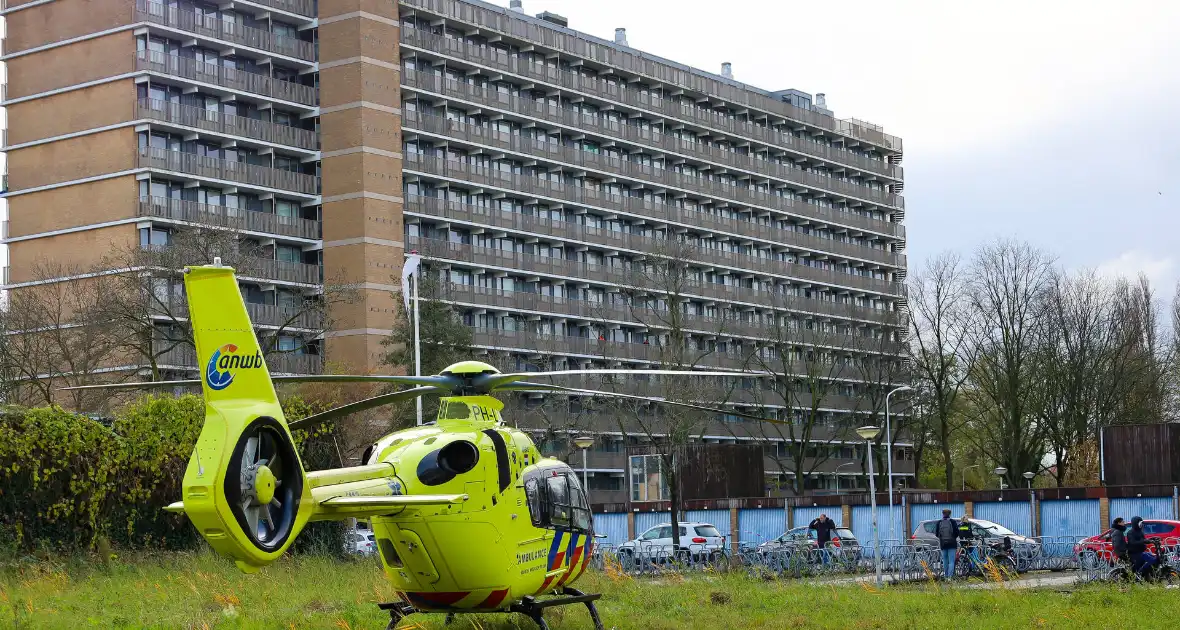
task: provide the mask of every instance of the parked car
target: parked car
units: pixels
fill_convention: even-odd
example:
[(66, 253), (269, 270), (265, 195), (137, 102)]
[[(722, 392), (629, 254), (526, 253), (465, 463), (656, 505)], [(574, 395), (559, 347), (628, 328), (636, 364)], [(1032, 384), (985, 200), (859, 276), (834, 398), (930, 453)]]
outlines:
[[(1159, 519), (1145, 519), (1142, 524), (1145, 536), (1149, 538), (1160, 538), (1163, 545), (1175, 545), (1180, 544), (1180, 521)], [(1075, 554), (1088, 550), (1097, 553), (1100, 558), (1107, 560), (1113, 560), (1113, 551), (1110, 538), (1112, 530), (1108, 528), (1100, 534), (1080, 540), (1074, 547)]]
[(620, 561), (625, 563), (633, 560), (637, 557), (674, 557), (681, 558), (687, 555), (697, 561), (715, 558), (724, 553), (726, 537), (721, 535), (714, 525), (702, 522), (678, 522), (680, 546), (674, 553), (673, 544), (672, 527), (670, 523), (664, 523), (651, 527), (636, 538), (619, 546), (617, 553)]
[(375, 536), (371, 530), (357, 530), (346, 535), (346, 546), (349, 553), (357, 554), (366, 556), (371, 555), (376, 552), (376, 547)]
[[(818, 541), (816, 531), (804, 526), (789, 530), (776, 539), (763, 543), (757, 547), (762, 551), (773, 551), (785, 549), (796, 549), (803, 548), (818, 549)], [(838, 525), (833, 531), (831, 545), (834, 549), (850, 552), (857, 558), (861, 552), (861, 545), (850, 529)]]
[[(1034, 554), (1040, 547), (1040, 541), (1018, 534), (999, 524), (983, 519), (971, 518), (969, 522), (971, 526), (971, 533), (974, 538), (986, 542), (995, 542), (1004, 538), (1008, 537), (1014, 547), (1029, 547)], [(911, 543), (917, 546), (932, 547), (938, 548), (939, 542), (934, 528), (940, 519), (921, 521), (911, 537)]]

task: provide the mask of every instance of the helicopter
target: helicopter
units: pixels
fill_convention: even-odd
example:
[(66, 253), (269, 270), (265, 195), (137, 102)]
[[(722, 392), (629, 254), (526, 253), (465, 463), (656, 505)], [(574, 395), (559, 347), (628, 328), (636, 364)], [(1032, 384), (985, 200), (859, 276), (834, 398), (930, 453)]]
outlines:
[[(199, 379), (78, 386), (63, 389), (141, 389), (201, 386), (207, 414), (182, 480), (182, 499), (164, 509), (185, 514), (212, 548), (249, 574), (279, 559), (309, 521), (367, 519), (374, 533), (384, 573), (402, 599), (378, 605), (390, 614), (389, 629), (413, 613), (446, 613), (448, 623), (460, 612), (511, 612), (524, 614), (545, 630), (544, 610), (555, 605), (586, 604), (596, 630), (604, 628), (594, 603), (601, 595), (584, 593), (572, 587), (590, 565), (596, 536), (586, 493), (573, 469), (560, 460), (543, 457), (528, 434), (504, 423), (503, 404), (492, 393), (526, 390), (628, 398), (720, 413), (735, 413), (687, 403), (525, 381), (539, 377), (587, 374), (624, 374), (704, 376), (758, 376), (747, 372), (601, 369), (506, 373), (478, 360), (457, 363), (432, 376), (362, 375), (270, 375), (232, 268), (215, 264), (184, 267), (183, 276), (199, 365), (205, 364)], [(296, 453), (291, 430), (305, 429), (361, 411), (426, 395), (441, 395), (436, 421), (386, 435), (367, 448), (359, 466), (307, 472)], [(287, 423), (274, 384), (287, 382), (378, 382), (411, 386), (404, 390), (378, 395)]]

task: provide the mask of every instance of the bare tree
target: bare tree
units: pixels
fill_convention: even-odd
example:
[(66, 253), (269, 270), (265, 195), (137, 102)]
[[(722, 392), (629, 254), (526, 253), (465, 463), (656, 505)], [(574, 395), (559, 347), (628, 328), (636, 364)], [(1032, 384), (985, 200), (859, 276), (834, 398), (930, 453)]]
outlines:
[[(852, 371), (857, 381), (855, 387), (857, 422), (884, 427), (888, 424), (889, 434), (882, 430), (876, 439), (875, 460), (874, 465), (883, 487), (888, 488), (893, 481), (887, 478), (889, 473), (889, 461), (894, 455), (886, 445), (893, 445), (904, 435), (913, 435), (916, 428), (911, 395), (888, 398), (889, 392), (902, 385), (909, 385), (912, 380), (912, 370), (908, 362), (899, 357), (905, 350), (899, 338), (907, 326), (904, 316), (899, 311), (886, 311), (884, 320), (879, 326), (863, 324), (856, 326), (848, 340), (848, 346), (852, 359)], [(884, 418), (887, 401), (890, 406), (888, 422)]]
[(1090, 449), (1086, 446), (1095, 436), (1101, 393), (1113, 375), (1111, 360), (1116, 349), (1118, 326), (1115, 320), (1110, 288), (1092, 272), (1083, 271), (1072, 275), (1054, 274), (1047, 296), (1045, 319), (1036, 359), (1038, 366), (1034, 387), (1037, 421), (1044, 431), (1055, 462), (1055, 482), (1061, 487)]
[[(9, 290), (7, 307), (0, 315), (0, 327), (5, 342), (0, 345), (0, 363), (14, 383), (12, 402), (49, 405), (61, 401), (60, 387), (93, 384), (99, 380), (118, 380), (120, 356), (116, 337), (96, 306), (107, 289), (108, 277), (91, 270), (40, 259), (33, 265), (30, 284)], [(76, 410), (93, 410), (101, 408), (111, 395), (100, 391), (70, 391), (66, 400)]]
[[(224, 228), (199, 227), (176, 232), (167, 246), (133, 246), (114, 251), (104, 261), (103, 268), (121, 272), (111, 276), (108, 289), (98, 302), (98, 309), (118, 337), (121, 348), (149, 371), (152, 380), (160, 380), (160, 363), (176, 350), (194, 348), (191, 327), (188, 320), (188, 304), (183, 288), (182, 270), (186, 266), (213, 264), (218, 258), (223, 265), (233, 267), (239, 278), (264, 277), (263, 266), (269, 263), (265, 247), (253, 244), (238, 231)], [(356, 300), (356, 289), (350, 285), (330, 279), (314, 295), (294, 294), (283, 304), (265, 305), (266, 312), (252, 322), (264, 355), (271, 356), (281, 352), (278, 341), (281, 336), (296, 333), (309, 338), (319, 337), (331, 328), (331, 312), (334, 307)]]
[(945, 470), (946, 490), (953, 489), (954, 465), (951, 442), (954, 434), (963, 424), (955, 413), (956, 403), (970, 373), (978, 346), (970, 342), (975, 316), (967, 291), (966, 279), (958, 254), (946, 252), (927, 261), (922, 271), (910, 284), (910, 360), (920, 390), (930, 402), (929, 416), (937, 444), (941, 451)]
[(1011, 241), (998, 241), (979, 248), (971, 272), (970, 302), (979, 317), (972, 331), (972, 342), (976, 345), (971, 373), (976, 416), (974, 437), (980, 446), (992, 459), (1006, 468), (1009, 485), (1017, 485), (1023, 472), (1039, 468), (1045, 449), (1044, 428), (1037, 422), (1032, 403), (1035, 391), (1038, 344), (1046, 310), (1046, 296), (1051, 286), (1053, 261), (1050, 256), (1026, 243)]

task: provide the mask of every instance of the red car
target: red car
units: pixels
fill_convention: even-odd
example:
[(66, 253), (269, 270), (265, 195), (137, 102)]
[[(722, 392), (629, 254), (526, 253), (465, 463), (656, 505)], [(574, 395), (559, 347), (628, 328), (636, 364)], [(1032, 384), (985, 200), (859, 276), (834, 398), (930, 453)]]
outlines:
[[(1180, 521), (1152, 519), (1145, 519), (1142, 524), (1146, 538), (1160, 538), (1163, 543), (1169, 545), (1180, 544)], [(1085, 550), (1091, 550), (1097, 553), (1102, 559), (1113, 560), (1113, 553), (1111, 543), (1111, 528), (1100, 534), (1081, 540), (1074, 548), (1075, 554)], [(1130, 529), (1129, 522), (1125, 531)]]

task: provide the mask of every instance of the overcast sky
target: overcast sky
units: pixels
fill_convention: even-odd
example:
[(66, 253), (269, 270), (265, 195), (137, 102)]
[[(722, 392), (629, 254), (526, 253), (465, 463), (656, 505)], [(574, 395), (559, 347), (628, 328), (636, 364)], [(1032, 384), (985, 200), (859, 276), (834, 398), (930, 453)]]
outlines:
[(736, 79), (764, 89), (796, 88), (810, 93), (824, 92), (837, 117), (868, 120), (903, 138), (909, 263), (915, 272), (925, 258), (947, 248), (968, 254), (982, 241), (1013, 235), (1052, 251), (1064, 265), (1132, 274), (1145, 270), (1169, 298), (1180, 271), (1177, 233), (1180, 219), (1180, 2), (1000, 1), (975, 2), (859, 0), (792, 1), (776, 0), (523, 0), (530, 16), (546, 10), (568, 17), (571, 28), (612, 40), (615, 27), (626, 27), (630, 46), (713, 72), (731, 61)]

